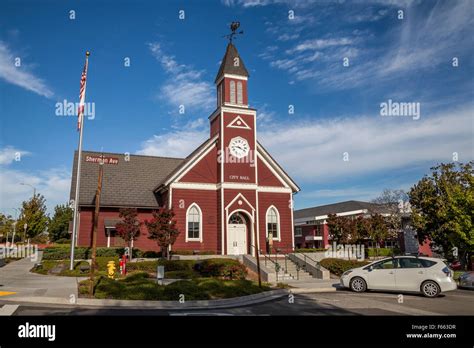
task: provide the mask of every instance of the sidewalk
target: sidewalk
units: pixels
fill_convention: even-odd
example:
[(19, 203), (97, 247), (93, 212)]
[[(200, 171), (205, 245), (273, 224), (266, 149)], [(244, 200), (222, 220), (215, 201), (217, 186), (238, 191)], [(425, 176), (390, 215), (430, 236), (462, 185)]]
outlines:
[[(182, 304), (178, 301), (151, 301), (129, 300), (97, 299), (78, 298), (77, 282), (84, 278), (39, 275), (28, 271), (35, 265), (28, 257), (0, 268), (0, 301), (7, 302), (64, 305), (79, 307), (93, 307), (143, 309), (193, 309), (226, 308), (238, 307), (271, 301), (287, 296), (291, 293), (308, 293), (337, 291), (334, 286), (335, 280), (320, 280), (316, 279), (305, 282), (288, 282), (292, 289), (278, 289), (257, 294), (235, 298), (203, 301), (186, 301)], [(11, 291), (15, 294), (7, 294)]]
[(68, 301), (73, 295), (76, 299), (78, 295), (77, 285), (78, 281), (76, 277), (65, 277), (41, 275), (30, 272), (30, 269), (39, 261), (33, 262), (29, 257), (9, 263), (5, 266), (0, 268), (0, 292), (14, 292), (15, 294), (4, 296), (0, 296), (0, 300), (12, 299), (19, 297), (57, 297)]
[(337, 290), (340, 286), (339, 279), (331, 279), (325, 280), (319, 279), (313, 278), (315, 279), (308, 279), (307, 281), (289, 280), (283, 281), (291, 287), (291, 292), (296, 294), (301, 293), (306, 293), (329, 292), (333, 292)]

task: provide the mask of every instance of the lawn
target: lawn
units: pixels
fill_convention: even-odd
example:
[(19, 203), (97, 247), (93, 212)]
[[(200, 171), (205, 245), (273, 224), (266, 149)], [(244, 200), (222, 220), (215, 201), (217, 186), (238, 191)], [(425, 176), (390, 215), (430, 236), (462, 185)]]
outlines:
[[(184, 300), (206, 300), (230, 298), (254, 294), (272, 289), (266, 285), (261, 288), (254, 282), (245, 279), (231, 280), (227, 280), (216, 278), (196, 278), (189, 280), (180, 280), (165, 286), (158, 285), (154, 279), (149, 277), (149, 274), (145, 272), (138, 272), (119, 280), (113, 280), (106, 277), (102, 277), (98, 278), (95, 284), (95, 298), (102, 299), (141, 300), (150, 300), (179, 301), (184, 295)], [(79, 283), (79, 294), (82, 298), (88, 296), (90, 280), (85, 280)]]

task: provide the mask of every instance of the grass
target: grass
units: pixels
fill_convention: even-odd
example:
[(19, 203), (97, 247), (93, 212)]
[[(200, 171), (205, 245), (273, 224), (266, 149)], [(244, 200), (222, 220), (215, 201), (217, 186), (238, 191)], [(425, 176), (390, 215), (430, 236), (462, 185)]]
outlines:
[[(104, 277), (97, 279), (95, 286), (95, 298), (102, 299), (141, 300), (179, 301), (184, 294), (184, 300), (205, 300), (230, 298), (254, 294), (270, 290), (269, 286), (265, 285), (261, 288), (254, 282), (245, 279), (237, 280), (225, 280), (214, 278), (197, 278), (190, 280), (181, 280), (165, 286), (159, 285), (149, 277), (148, 273), (144, 272), (138, 272), (119, 280), (114, 280)], [(85, 296), (88, 294), (90, 281), (86, 280), (79, 283), (79, 292), (80, 296)]]

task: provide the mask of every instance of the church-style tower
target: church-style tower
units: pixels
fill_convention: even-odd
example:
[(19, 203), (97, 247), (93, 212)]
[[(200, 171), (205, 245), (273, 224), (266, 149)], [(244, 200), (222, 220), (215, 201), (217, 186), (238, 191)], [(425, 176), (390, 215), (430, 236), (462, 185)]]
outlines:
[(247, 83), (249, 75), (244, 63), (235, 46), (229, 42), (215, 80), (217, 92), (217, 108), (210, 119), (211, 127), (211, 137), (218, 134), (222, 162), (221, 169), (221, 182), (256, 184), (256, 110), (249, 108), (248, 103)]

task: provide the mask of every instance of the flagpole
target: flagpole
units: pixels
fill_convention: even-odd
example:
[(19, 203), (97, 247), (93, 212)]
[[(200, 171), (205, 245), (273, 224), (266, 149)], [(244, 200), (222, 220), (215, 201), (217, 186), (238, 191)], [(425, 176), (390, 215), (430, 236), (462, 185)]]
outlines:
[[(84, 124), (84, 109), (83, 105), (79, 105), (80, 112), (79, 117), (80, 131), (78, 149), (76, 177), (75, 196), (74, 201), (73, 224), (73, 229), (71, 241), (70, 264), (70, 270), (74, 270), (75, 243), (76, 245), (77, 232), (79, 221), (79, 203), (80, 181), (82, 149), (83, 134)], [(87, 74), (89, 51), (86, 51), (86, 57), (85, 70)], [(84, 98), (81, 102), (85, 101), (85, 85), (84, 88)]]

